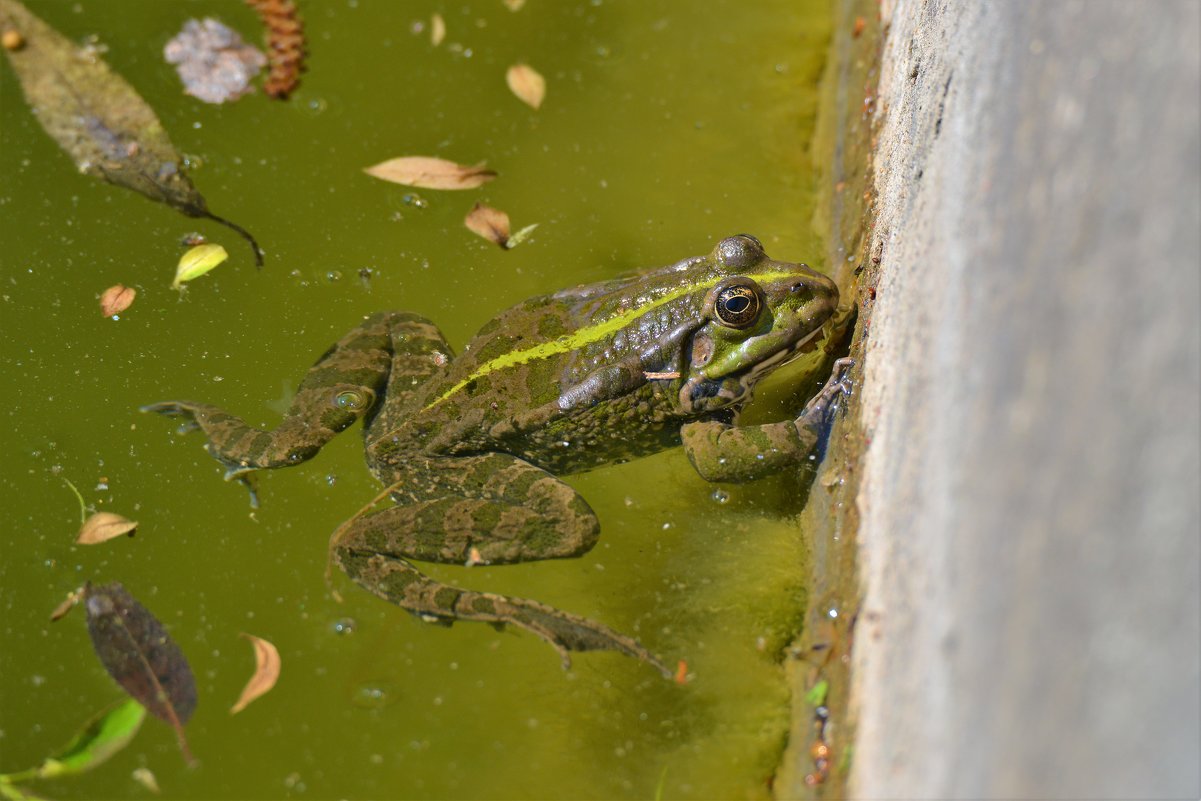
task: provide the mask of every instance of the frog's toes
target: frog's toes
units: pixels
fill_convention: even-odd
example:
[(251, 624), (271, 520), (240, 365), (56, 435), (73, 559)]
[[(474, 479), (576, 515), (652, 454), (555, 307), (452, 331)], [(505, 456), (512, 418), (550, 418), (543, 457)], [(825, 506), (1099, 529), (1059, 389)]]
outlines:
[(169, 417), (175, 417), (182, 418), (178, 431), (182, 434), (195, 430), (200, 427), (196, 419), (195, 409), (192, 405), (185, 402), (166, 401), (146, 405), (139, 408), (142, 413), (154, 413)]

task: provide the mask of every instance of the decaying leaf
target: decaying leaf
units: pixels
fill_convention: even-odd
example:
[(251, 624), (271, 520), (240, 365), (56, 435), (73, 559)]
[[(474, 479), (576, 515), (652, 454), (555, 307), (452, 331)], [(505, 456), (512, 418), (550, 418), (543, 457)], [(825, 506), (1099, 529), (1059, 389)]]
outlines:
[(111, 706), (87, 722), (67, 745), (48, 758), (36, 769), (38, 778), (49, 778), (86, 771), (96, 767), (124, 748), (137, 733), (145, 717), (146, 709), (134, 699), (126, 699)]
[(509, 239), (510, 231), (510, 223), (508, 215), (504, 212), (477, 201), (464, 220), (467, 228), (478, 235), (501, 246), (505, 247)]
[(241, 636), (250, 642), (253, 647), (256, 665), (254, 673), (242, 691), (241, 695), (230, 711), (231, 715), (241, 711), (250, 703), (272, 689), (279, 677), (281, 662), (278, 650), (271, 642), (242, 632)]
[(94, 52), (82, 53), (75, 43), (49, 26), (15, 0), (0, 0), (0, 28), (16, 31), (23, 39), (23, 47), (5, 52), (16, 73), (26, 99), (42, 127), (74, 161), (81, 172), (134, 191), (192, 217), (208, 218), (236, 231), (251, 243), (257, 265), (262, 265), (262, 252), (253, 237), (239, 226), (210, 212), (204, 199), (181, 169), (182, 160), (153, 110), (124, 78), (115, 72)]
[(368, 175), (390, 182), (422, 188), (456, 190), (476, 188), (496, 177), (496, 172), (487, 169), (482, 165), (466, 166), (439, 158), (415, 156), (394, 158), (364, 169)]
[(506, 73), (506, 81), (513, 94), (532, 108), (538, 109), (542, 103), (546, 92), (546, 83), (544, 77), (531, 67), (525, 64), (518, 64), (509, 68)]
[(137, 295), (136, 289), (119, 284), (106, 289), (99, 298), (103, 317), (111, 317), (119, 314), (131, 306)]
[(186, 251), (181, 258), (171, 287), (178, 290), (182, 284), (207, 273), (228, 259), (228, 253), (222, 246), (214, 244), (201, 244)]
[(195, 709), (197, 697), (193, 674), (184, 655), (160, 622), (128, 593), (119, 582), (104, 585), (85, 584), (85, 606), (89, 631), (95, 652), (107, 671), (120, 686), (152, 714), (173, 727), (186, 761), (193, 762), (183, 729)]
[(511, 249), (522, 243), (538, 226), (538, 222), (524, 227), (511, 235), (509, 216), (504, 212), (477, 201), (464, 220), (467, 228), (478, 235), (495, 243), (505, 249)]
[(136, 530), (138, 523), (118, 514), (109, 512), (97, 512), (89, 517), (82, 525), (77, 536), (76, 543), (85, 545), (98, 544), (123, 535), (131, 534)]
[(444, 39), (446, 34), (446, 26), (443, 17), (437, 13), (433, 13), (431, 20), (430, 36), (432, 45), (436, 47), (440, 45)]

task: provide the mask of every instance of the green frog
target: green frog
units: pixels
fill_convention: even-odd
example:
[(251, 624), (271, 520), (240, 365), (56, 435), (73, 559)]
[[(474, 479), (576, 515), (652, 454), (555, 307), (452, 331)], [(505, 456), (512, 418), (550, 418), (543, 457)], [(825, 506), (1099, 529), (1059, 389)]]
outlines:
[(801, 353), (815, 351), (831, 327), (839, 300), (835, 283), (805, 265), (772, 260), (752, 235), (722, 239), (711, 253), (636, 275), (535, 297), (502, 312), (481, 328), (457, 357), (435, 324), (411, 312), (386, 312), (369, 317), (323, 354), (306, 374), (281, 424), (267, 432), (209, 404), (165, 401), (142, 409), (184, 418), (184, 428), (199, 428), (207, 437), (207, 450), (225, 467), (227, 480), (253, 471), (298, 465), (314, 456), (333, 437), (362, 418), (368, 467), (385, 486), (392, 505), (357, 515), (331, 539), (331, 557), (357, 584), (429, 622), (477, 621), (523, 628), (552, 644), (569, 667), (569, 652), (608, 649), (634, 656), (671, 675), (664, 665), (636, 640), (591, 620), (531, 600), (453, 587), (424, 575), (413, 563), (498, 564), (577, 557), (596, 545), (601, 525), (585, 499), (557, 477), (620, 462), (682, 444), (699, 475), (711, 481), (740, 483), (801, 462), (813, 451), (828, 403), (846, 387), (839, 370), (796, 418), (759, 426), (737, 426), (738, 415), (763, 375)]

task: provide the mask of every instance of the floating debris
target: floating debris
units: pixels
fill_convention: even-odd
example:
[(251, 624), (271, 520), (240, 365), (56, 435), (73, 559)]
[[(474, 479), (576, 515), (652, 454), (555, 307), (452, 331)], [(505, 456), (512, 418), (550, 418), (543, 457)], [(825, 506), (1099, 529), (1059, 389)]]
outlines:
[(239, 33), (213, 18), (206, 18), (202, 20), (189, 19), (178, 34), (164, 46), (164, 57), (168, 63), (174, 64), (188, 94), (208, 103), (219, 104), (233, 101), (244, 95), (254, 91), (252, 82), (267, 63), (267, 57), (255, 47), (244, 42)]
[(530, 66), (525, 64), (518, 64), (509, 68), (506, 73), (506, 83), (515, 96), (534, 109), (538, 109), (544, 100), (546, 91), (546, 82), (544, 77)]
[(118, 284), (105, 290), (100, 297), (101, 312), (103, 317), (114, 317), (130, 307), (137, 295), (136, 289)]
[(413, 156), (394, 158), (364, 169), (371, 176), (394, 183), (423, 188), (450, 190), (460, 190), (476, 188), (496, 177), (496, 173), (485, 168), (483, 164), (468, 166), (433, 157)]
[(265, 28), (268, 52), (269, 73), (262, 90), (271, 97), (286, 100), (299, 84), (300, 73), (305, 69), (304, 61), (306, 53), (303, 25), (299, 18), (294, 0), (245, 0), (246, 4), (257, 12)]

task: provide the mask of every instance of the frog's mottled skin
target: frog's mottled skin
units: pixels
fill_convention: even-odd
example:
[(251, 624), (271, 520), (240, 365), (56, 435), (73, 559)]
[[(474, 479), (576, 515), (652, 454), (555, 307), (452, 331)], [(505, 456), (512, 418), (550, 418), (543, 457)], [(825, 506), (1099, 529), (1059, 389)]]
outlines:
[(812, 451), (823, 405), (840, 387), (836, 380), (796, 420), (739, 428), (735, 418), (762, 374), (817, 344), (839, 301), (834, 282), (805, 266), (770, 260), (755, 238), (742, 235), (723, 239), (711, 254), (631, 277), (539, 296), (506, 310), (484, 326), (456, 359), (436, 326), (416, 314), (393, 312), (371, 316), (323, 355), (303, 380), (283, 422), (266, 432), (212, 406), (188, 402), (157, 403), (145, 410), (183, 416), (208, 436), (207, 448), (227, 469), (227, 476), (297, 464), (313, 457), (328, 440), (362, 417), (369, 468), (387, 486), (394, 505), (362, 515), (345, 526), (332, 545), (334, 558), (354, 581), (427, 620), (511, 623), (540, 635), (566, 656), (569, 650), (614, 649), (662, 667), (638, 642), (592, 621), (525, 599), (459, 589), (427, 578), (408, 560), (494, 564), (579, 556), (594, 546), (599, 533), (599, 521), (582, 497), (556, 477), (682, 445), (699, 473), (711, 481), (744, 481), (799, 462)]

